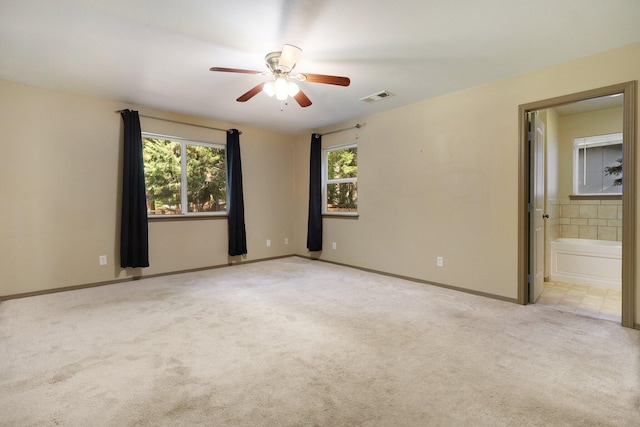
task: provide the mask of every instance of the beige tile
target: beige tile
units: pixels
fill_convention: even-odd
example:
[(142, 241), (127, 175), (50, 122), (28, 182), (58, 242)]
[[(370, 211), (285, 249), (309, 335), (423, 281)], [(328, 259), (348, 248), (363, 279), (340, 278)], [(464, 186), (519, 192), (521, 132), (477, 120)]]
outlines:
[(579, 236), (579, 226), (571, 225), (563, 225), (562, 228), (562, 237), (574, 238), (578, 238)]
[(602, 313), (602, 312), (598, 314), (597, 318), (599, 319), (612, 321), (616, 322), (620, 322), (621, 320), (621, 316), (620, 314), (610, 313)]
[(617, 228), (615, 227), (597, 227), (597, 239), (600, 240), (606, 240), (615, 241), (617, 238)]
[(616, 200), (601, 200), (600, 204), (603, 205), (622, 205), (622, 200), (620, 199)]
[(609, 305), (608, 306), (606, 302), (600, 308), (600, 313), (611, 314), (617, 314), (619, 315), (622, 311), (622, 305), (619, 304), (615, 305)]
[(568, 218), (580, 217), (579, 216), (580, 210), (580, 206), (576, 205), (562, 205), (561, 210), (561, 217)]
[(570, 290), (574, 291), (578, 291), (586, 293), (590, 287), (589, 285), (577, 284), (571, 284)]
[(586, 225), (597, 226), (607, 226), (607, 220), (605, 219), (601, 219), (597, 218), (599, 219), (588, 219), (588, 224)]
[(569, 299), (565, 297), (558, 302), (557, 305), (571, 306), (575, 309), (576, 309), (582, 305), (581, 301), (582, 299), (577, 300)]
[(603, 307), (607, 307), (614, 308), (621, 306), (622, 301), (621, 298), (606, 296), (603, 303)]
[(598, 227), (592, 226), (579, 226), (579, 238), (588, 239), (597, 239), (597, 231)]
[(620, 204), (620, 206), (618, 206), (618, 210), (617, 219), (618, 219), (622, 220), (623, 218), (623, 208)]
[(579, 305), (579, 307), (584, 308), (586, 308), (594, 310), (597, 312), (602, 308), (604, 302), (602, 297), (599, 297), (591, 295), (588, 295), (584, 297), (582, 301)]
[(614, 205), (600, 205), (597, 209), (597, 217), (601, 219), (617, 219), (617, 215), (618, 207)]
[(582, 205), (580, 206), (579, 217), (582, 218), (597, 218), (598, 216), (598, 206), (596, 205)]
[(589, 222), (590, 220), (586, 218), (573, 218), (571, 219), (571, 223), (572, 225), (585, 226), (590, 225)]
[(567, 218), (564, 217), (560, 218), (559, 217), (559, 222), (561, 225), (568, 224), (566, 225), (571, 224), (571, 218)]
[(545, 298), (549, 298), (554, 300), (558, 302), (563, 299), (567, 291), (551, 291), (549, 292), (544, 294)]
[(548, 297), (541, 295), (535, 303), (547, 306), (553, 307), (557, 304), (558, 300), (556, 298)]
[(607, 220), (607, 226), (617, 227), (621, 227), (622, 226), (622, 222), (623, 221), (615, 219), (617, 220)]
[(614, 289), (602, 288), (600, 289), (606, 289), (607, 293), (607, 297), (612, 298), (620, 298), (621, 300), (622, 295), (622, 291), (618, 289)]
[(609, 290), (605, 288), (595, 287), (597, 286), (591, 286), (587, 292), (587, 295), (591, 295), (599, 297), (602, 299), (606, 297), (607, 293)]
[(591, 289), (588, 289), (585, 294), (583, 299), (583, 303), (587, 304), (591, 304), (596, 303), (602, 305), (604, 301), (604, 297), (603, 294), (598, 294), (592, 293)]

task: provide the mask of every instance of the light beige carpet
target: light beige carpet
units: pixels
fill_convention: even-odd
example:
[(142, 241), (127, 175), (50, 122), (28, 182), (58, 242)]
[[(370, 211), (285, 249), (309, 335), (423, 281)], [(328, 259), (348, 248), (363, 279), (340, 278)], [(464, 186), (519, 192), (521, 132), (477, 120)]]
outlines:
[(2, 302), (0, 306), (0, 425), (7, 426), (450, 426), (497, 426), (558, 425), (636, 426), (640, 424), (640, 331), (627, 329), (608, 321), (591, 319), (538, 306), (513, 304), (315, 261), (294, 257), (263, 262)]

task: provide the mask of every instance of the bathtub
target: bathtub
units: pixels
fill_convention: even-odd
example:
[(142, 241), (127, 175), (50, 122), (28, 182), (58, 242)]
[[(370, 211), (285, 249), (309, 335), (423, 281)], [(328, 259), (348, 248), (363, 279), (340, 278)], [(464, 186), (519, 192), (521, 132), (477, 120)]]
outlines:
[(622, 247), (620, 241), (613, 241), (571, 238), (560, 238), (551, 242), (551, 265), (550, 280), (555, 281), (598, 286), (613, 289), (621, 289), (621, 269)]

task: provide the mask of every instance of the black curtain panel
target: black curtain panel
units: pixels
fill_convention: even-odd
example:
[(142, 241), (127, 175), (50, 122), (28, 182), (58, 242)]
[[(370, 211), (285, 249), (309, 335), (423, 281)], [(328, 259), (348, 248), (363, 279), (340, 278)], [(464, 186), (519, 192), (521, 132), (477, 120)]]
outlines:
[(320, 134), (313, 134), (311, 138), (310, 170), (309, 191), (308, 231), (307, 240), (307, 247), (309, 251), (322, 251), (322, 176), (321, 172), (322, 162), (322, 151), (321, 142), (322, 138)]
[(235, 256), (247, 254), (246, 234), (244, 214), (244, 209), (241, 160), (239, 138), (240, 132), (236, 129), (232, 129), (227, 132), (227, 144), (226, 148), (227, 164), (227, 185), (229, 205), (228, 208), (228, 233), (229, 243), (228, 252), (230, 256)]
[(120, 254), (121, 268), (134, 267), (149, 267), (148, 254), (148, 229), (146, 200), (142, 140), (139, 116), (138, 111), (122, 110), (121, 114), (124, 124), (124, 141), (122, 195)]

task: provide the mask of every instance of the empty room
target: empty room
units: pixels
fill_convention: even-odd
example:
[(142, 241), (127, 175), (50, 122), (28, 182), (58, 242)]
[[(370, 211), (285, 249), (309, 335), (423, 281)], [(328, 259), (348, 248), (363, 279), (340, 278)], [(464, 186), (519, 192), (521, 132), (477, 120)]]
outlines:
[(631, 426), (640, 421), (640, 292), (637, 185), (640, 58), (640, 2), (633, 0), (342, 1), (338, 0), (135, 0), (0, 0), (0, 195), (4, 203), (0, 216), (0, 426), (458, 426), (568, 425)]

